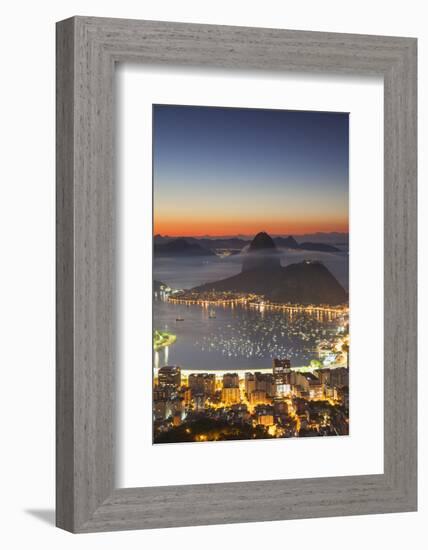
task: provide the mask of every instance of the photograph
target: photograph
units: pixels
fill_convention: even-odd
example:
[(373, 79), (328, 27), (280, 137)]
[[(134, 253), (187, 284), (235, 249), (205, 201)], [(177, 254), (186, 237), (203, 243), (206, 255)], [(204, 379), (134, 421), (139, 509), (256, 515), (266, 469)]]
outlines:
[(168, 443), (349, 435), (349, 311), (348, 280), (349, 234), (348, 212), (349, 116), (345, 113), (166, 105), (153, 105), (153, 443)]
[(428, 293), (417, 281), (428, 279), (428, 261), (423, 262), (425, 211), (428, 207), (428, 186), (417, 183), (428, 178), (426, 157), (428, 109), (418, 109), (418, 99), (427, 97), (428, 30), (423, 3), (359, 2), (293, 2), (111, 2), (32, 2), (25, 0), (3, 5), (3, 146), (1, 312), (3, 383), (1, 548), (57, 550), (183, 550), (243, 547), (248, 550), (283, 544), (300, 549), (331, 550), (333, 543), (346, 544), (346, 550), (377, 549), (400, 550), (426, 537), (428, 485), (422, 466), (428, 459), (423, 437), (428, 420), (424, 391), (428, 380), (427, 369), (419, 367)]

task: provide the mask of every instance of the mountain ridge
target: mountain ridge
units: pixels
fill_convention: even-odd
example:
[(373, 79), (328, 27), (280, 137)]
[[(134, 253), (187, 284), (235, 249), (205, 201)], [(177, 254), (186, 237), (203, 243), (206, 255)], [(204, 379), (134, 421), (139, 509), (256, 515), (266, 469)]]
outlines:
[(272, 238), (266, 232), (260, 232), (252, 240), (244, 256), (241, 272), (233, 276), (196, 287), (192, 290), (201, 292), (218, 291), (225, 291), (261, 295), (273, 302), (322, 305), (321, 304), (337, 305), (345, 303), (348, 297), (346, 292), (337, 280), (322, 262), (305, 260), (301, 262), (290, 264), (284, 267), (281, 266), (277, 248)]
[[(180, 237), (175, 237), (163, 236), (159, 234), (154, 236), (154, 248), (155, 254), (164, 254), (168, 251), (168, 247), (164, 249), (163, 247), (171, 242), (183, 239), (190, 244), (197, 244), (201, 247), (212, 252), (216, 249), (223, 249), (242, 250), (247, 246), (251, 244), (251, 240), (240, 237), (190, 237), (186, 236)], [(340, 249), (328, 243), (322, 242), (305, 241), (300, 243), (291, 235), (287, 237), (271, 237), (274, 243), (280, 248), (298, 250), (302, 250), (326, 252), (340, 252)]]
[(195, 242), (190, 242), (184, 238), (178, 238), (162, 244), (158, 244), (154, 243), (154, 255), (179, 256), (185, 255), (190, 256), (213, 256), (216, 254), (211, 250), (203, 247), (199, 244)]
[(241, 272), (231, 277), (199, 286), (191, 289), (199, 292), (214, 291), (226, 291), (261, 295), (270, 301), (284, 303), (322, 305), (340, 305), (348, 302), (348, 295), (340, 284), (322, 262), (304, 261), (286, 266), (267, 270), (259, 269)]

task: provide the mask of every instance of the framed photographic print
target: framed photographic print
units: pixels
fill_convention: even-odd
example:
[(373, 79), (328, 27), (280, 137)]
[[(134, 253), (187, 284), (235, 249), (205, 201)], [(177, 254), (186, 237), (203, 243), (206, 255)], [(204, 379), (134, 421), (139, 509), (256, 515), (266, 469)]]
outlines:
[(348, 113), (338, 113), (166, 105), (153, 105), (154, 146), (153, 151), (154, 216), (153, 311), (154, 349), (153, 443), (163, 443), (349, 434), (348, 313), (348, 140)]
[(75, 532), (83, 532), (405, 511), (416, 510), (416, 39), (76, 17), (57, 24), (57, 526)]

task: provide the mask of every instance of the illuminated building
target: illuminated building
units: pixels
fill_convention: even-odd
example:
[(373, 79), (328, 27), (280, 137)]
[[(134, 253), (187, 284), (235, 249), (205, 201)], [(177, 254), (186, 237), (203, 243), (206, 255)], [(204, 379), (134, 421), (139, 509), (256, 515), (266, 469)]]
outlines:
[(258, 391), (262, 391), (266, 392), (267, 391), (265, 375), (259, 372), (255, 372), (255, 390)]
[(296, 373), (296, 378), (295, 376), (297, 386), (300, 386), (301, 390), (300, 392), (302, 396), (306, 394), (312, 399), (317, 398), (321, 398), (321, 394), (323, 393), (323, 385), (317, 376), (316, 376), (310, 372), (305, 372), (303, 373)]
[(166, 403), (166, 412), (165, 414), (166, 418), (173, 417), (178, 414), (181, 418), (182, 417), (184, 412), (184, 402), (183, 400), (179, 398), (175, 398), (175, 399), (168, 400)]
[(347, 386), (342, 386), (337, 388), (337, 397), (340, 402), (346, 407), (349, 408), (349, 391)]
[(158, 400), (154, 402), (153, 407), (153, 412), (154, 420), (157, 421), (161, 421), (166, 419), (166, 400)]
[(267, 401), (267, 394), (265, 390), (255, 390), (250, 394), (249, 399), (251, 406), (255, 406), (259, 404), (265, 404)]
[(225, 373), (223, 376), (223, 388), (239, 388), (239, 375), (236, 373)]
[(239, 387), (223, 387), (221, 395), (222, 402), (226, 405), (229, 405), (236, 404), (240, 403), (240, 391)]
[(309, 385), (309, 395), (310, 399), (324, 399), (324, 385), (318, 380), (316, 381), (311, 381)]
[(320, 380), (323, 384), (330, 384), (331, 372), (331, 370), (329, 369), (324, 368), (322, 369), (317, 370), (317, 375)]
[(308, 410), (308, 404), (305, 400), (297, 398), (293, 400), (293, 402), (296, 414), (299, 415), (306, 414)]
[(273, 375), (268, 373), (254, 372), (256, 373), (250, 373), (246, 372), (245, 375), (245, 391), (248, 397), (255, 391), (264, 391), (267, 395), (272, 396), (275, 394), (275, 387)]
[(252, 418), (251, 417), (245, 404), (240, 403), (238, 404), (233, 404), (231, 407), (231, 411), (235, 420), (247, 421)]
[(187, 388), (183, 391), (182, 395), (184, 400), (185, 407), (188, 407), (190, 404), (192, 400), (192, 393), (190, 389), (188, 388)]
[(239, 375), (236, 373), (225, 373), (223, 376), (223, 386), (221, 396), (222, 402), (229, 405), (240, 403)]
[(342, 367), (340, 368), (336, 368), (331, 370), (330, 377), (330, 385), (335, 387), (348, 386), (349, 384), (349, 372), (347, 368)]
[(257, 424), (266, 426), (270, 426), (274, 425), (274, 418), (273, 414), (262, 414), (257, 416)]
[(305, 429), (308, 427), (309, 421), (309, 412), (305, 412), (301, 414), (298, 414), (298, 416), (300, 427), (301, 429)]
[(212, 396), (215, 392), (215, 387), (216, 381), (215, 374), (201, 373), (193, 373), (189, 375), (188, 380), (189, 387), (192, 393), (202, 393), (207, 396)]
[(290, 360), (286, 359), (282, 359), (274, 358), (273, 363), (273, 377), (275, 389), (275, 396), (280, 397), (287, 395), (287, 393), (290, 393), (290, 382), (291, 364)]
[(256, 390), (255, 376), (253, 373), (247, 372), (245, 374), (245, 392), (248, 397), (250, 396), (252, 392)]
[(255, 375), (255, 390), (265, 391), (268, 395), (273, 396), (275, 393), (275, 389), (274, 378), (272, 374), (266, 373), (255, 372), (254, 377)]
[(305, 391), (307, 391), (309, 386), (309, 382), (304, 373), (299, 372), (295, 372), (292, 377), (294, 385)]
[(153, 400), (154, 402), (164, 400), (166, 400), (168, 396), (168, 394), (166, 390), (162, 388), (162, 389), (157, 386), (156, 385), (153, 391)]
[(178, 389), (181, 384), (181, 371), (179, 367), (175, 366), (164, 366), (159, 369), (158, 374), (158, 384), (160, 388)]
[(288, 407), (287, 403), (284, 399), (280, 398), (275, 398), (273, 402), (274, 412), (275, 417), (281, 418), (282, 417), (286, 417), (288, 414)]
[(325, 388), (325, 396), (327, 399), (336, 400), (338, 399), (337, 392), (337, 388), (329, 385), (326, 385)]
[(215, 393), (216, 385), (216, 378), (215, 374), (206, 374), (204, 377), (204, 393), (209, 396), (211, 396)]
[(274, 410), (272, 406), (266, 405), (258, 405), (255, 410), (256, 418), (257, 425), (270, 426), (274, 425)]
[(153, 416), (155, 421), (162, 421), (166, 419), (168, 415), (167, 412), (167, 404), (168, 392), (166, 389), (155, 386), (153, 393)]
[(205, 404), (206, 398), (203, 392), (201, 393), (197, 393), (193, 395), (194, 408), (195, 412), (203, 412), (205, 409)]

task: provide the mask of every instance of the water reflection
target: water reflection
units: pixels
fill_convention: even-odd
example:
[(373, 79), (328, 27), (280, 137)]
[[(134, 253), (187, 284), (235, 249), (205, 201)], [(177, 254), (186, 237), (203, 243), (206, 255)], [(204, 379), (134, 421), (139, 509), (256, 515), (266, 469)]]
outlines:
[[(158, 300), (154, 301), (154, 316), (155, 328), (159, 330), (168, 330), (177, 335), (177, 341), (170, 348), (166, 347), (155, 355), (155, 367), (171, 364), (176, 364), (189, 369), (205, 369), (223, 370), (233, 368), (268, 368), (273, 357), (289, 357), (295, 366), (308, 364), (310, 360), (318, 357), (318, 346), (321, 341), (334, 338), (343, 320), (341, 316), (326, 312), (315, 311), (311, 313), (290, 310), (282, 311), (269, 310), (267, 307), (253, 308), (240, 305), (230, 306), (210, 307), (194, 305), (174, 304)], [(179, 322), (174, 320), (178, 318), (184, 320)]]

